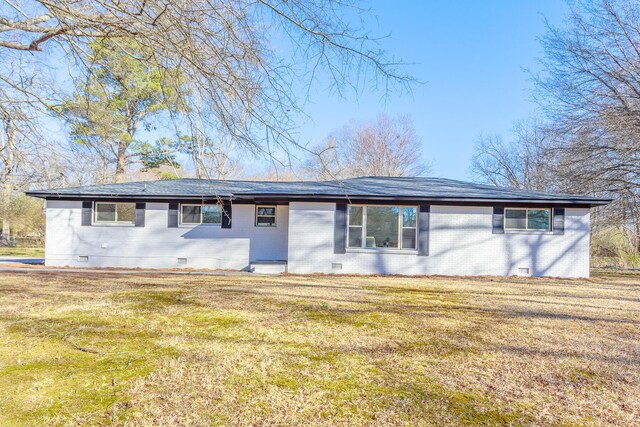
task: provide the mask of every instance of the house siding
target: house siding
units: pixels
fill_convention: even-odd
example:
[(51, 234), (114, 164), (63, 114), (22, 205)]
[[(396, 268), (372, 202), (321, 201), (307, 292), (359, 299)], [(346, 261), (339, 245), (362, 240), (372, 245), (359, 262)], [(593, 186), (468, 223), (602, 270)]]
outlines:
[[(168, 227), (168, 203), (146, 203), (145, 227), (102, 225), (82, 226), (82, 201), (56, 201), (48, 200), (46, 206), (46, 232), (45, 265), (52, 266), (144, 268), (175, 268), (246, 269), (252, 260), (287, 260), (288, 208), (285, 204), (277, 207), (277, 227), (255, 227), (255, 205), (233, 205), (232, 229), (204, 225), (173, 228)], [(178, 258), (187, 258), (187, 264), (178, 264)], [(79, 261), (79, 257), (88, 257), (87, 261)]]
[(288, 271), (292, 273), (325, 273), (400, 274), (485, 275), (513, 275), (522, 274), (520, 269), (528, 269), (531, 276), (589, 277), (589, 244), (590, 210), (586, 208), (566, 208), (565, 213), (565, 233), (559, 236), (552, 233), (520, 232), (493, 233), (493, 206), (430, 206), (429, 256), (418, 256), (415, 252), (407, 253), (356, 252), (348, 250), (345, 254), (335, 254), (333, 246), (335, 203), (320, 203), (291, 202), (289, 206), (289, 256)]

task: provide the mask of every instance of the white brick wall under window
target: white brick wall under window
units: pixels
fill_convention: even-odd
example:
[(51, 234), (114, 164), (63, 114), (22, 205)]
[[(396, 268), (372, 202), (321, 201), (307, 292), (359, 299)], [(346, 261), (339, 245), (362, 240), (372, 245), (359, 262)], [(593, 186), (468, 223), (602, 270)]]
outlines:
[(589, 220), (590, 210), (586, 208), (565, 209), (565, 234), (556, 236), (549, 232), (508, 232), (504, 234), (492, 234), (492, 207), (431, 206), (429, 246), (429, 256), (418, 256), (414, 254), (350, 251), (345, 254), (334, 254), (333, 239), (334, 203), (290, 203), (289, 254), (288, 271), (292, 273), (305, 273), (318, 272), (325, 273), (400, 274), (485, 275), (512, 275), (523, 274), (525, 268), (533, 276), (589, 277)]
[[(109, 225), (81, 226), (82, 201), (54, 201), (48, 200), (46, 211), (46, 235), (45, 264), (51, 266), (171, 268), (179, 267), (221, 269), (246, 269), (252, 260), (287, 260), (288, 206), (278, 206), (278, 221), (276, 227), (254, 227), (254, 205), (235, 204), (233, 208), (232, 229), (226, 229), (213, 225), (193, 225), (168, 228), (168, 203), (146, 203), (145, 227)], [(81, 256), (88, 256), (87, 261), (77, 261)], [(178, 262), (178, 258), (186, 258), (186, 264)]]

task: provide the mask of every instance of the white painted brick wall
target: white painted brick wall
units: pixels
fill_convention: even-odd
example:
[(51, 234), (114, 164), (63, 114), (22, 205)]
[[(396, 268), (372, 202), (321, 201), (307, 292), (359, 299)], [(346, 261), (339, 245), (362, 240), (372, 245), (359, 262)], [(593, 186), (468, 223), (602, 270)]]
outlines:
[[(335, 204), (294, 202), (289, 205), (289, 258), (288, 271), (294, 273), (355, 273), (477, 275), (517, 275), (520, 268), (528, 268), (532, 276), (589, 277), (589, 208), (565, 209), (565, 235), (555, 235), (548, 233), (517, 232), (504, 234), (492, 234), (492, 207), (432, 206), (430, 222), (430, 256), (419, 256), (412, 254), (369, 252), (351, 252), (340, 254), (333, 254), (333, 227)], [(332, 270), (332, 263), (342, 263), (342, 270)]]
[[(247, 269), (250, 260), (287, 260), (288, 206), (277, 206), (277, 228), (254, 227), (254, 205), (233, 205), (232, 229), (204, 225), (174, 228), (168, 228), (168, 203), (146, 203), (145, 227), (121, 226), (81, 226), (82, 201), (47, 201), (45, 263), (50, 266), (172, 268), (178, 267), (224, 269)], [(78, 256), (89, 256), (88, 262), (78, 262)], [(178, 258), (187, 258), (187, 265), (178, 265)]]
[[(168, 203), (147, 203), (145, 227), (105, 226), (81, 226), (81, 201), (47, 201), (46, 264), (52, 266), (173, 268), (177, 267), (243, 269), (253, 260), (289, 260), (288, 271), (295, 273), (357, 273), (474, 275), (518, 275), (518, 268), (528, 268), (533, 276), (589, 277), (589, 209), (566, 209), (565, 235), (529, 233), (492, 234), (492, 207), (432, 206), (430, 242), (430, 255), (425, 257), (409, 254), (366, 252), (333, 253), (333, 243), (335, 204), (294, 202), (288, 206), (278, 206), (277, 228), (259, 228), (254, 226), (254, 205), (233, 205), (233, 226), (230, 230), (207, 226), (167, 228)], [(89, 262), (78, 262), (78, 256), (89, 256)], [(332, 270), (332, 263), (342, 264), (342, 270)], [(187, 265), (178, 265), (178, 258), (187, 258)]]

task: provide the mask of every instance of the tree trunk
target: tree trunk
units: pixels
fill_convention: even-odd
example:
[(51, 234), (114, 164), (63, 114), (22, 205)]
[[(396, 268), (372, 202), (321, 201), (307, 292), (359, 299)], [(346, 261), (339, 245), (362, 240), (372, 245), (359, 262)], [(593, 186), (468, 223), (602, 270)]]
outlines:
[(2, 231), (0, 235), (0, 244), (7, 245), (10, 243), (10, 204), (12, 193), (12, 175), (15, 144), (15, 129), (12, 124), (12, 120), (8, 112), (4, 111), (2, 115), (4, 137), (7, 139), (0, 147), (4, 148), (4, 155), (3, 157), (4, 169), (3, 173), (4, 177), (4, 183), (2, 191)]
[(126, 162), (126, 153), (128, 146), (125, 142), (120, 142), (117, 153), (116, 164), (115, 178), (116, 182), (120, 182), (124, 176), (125, 172)]

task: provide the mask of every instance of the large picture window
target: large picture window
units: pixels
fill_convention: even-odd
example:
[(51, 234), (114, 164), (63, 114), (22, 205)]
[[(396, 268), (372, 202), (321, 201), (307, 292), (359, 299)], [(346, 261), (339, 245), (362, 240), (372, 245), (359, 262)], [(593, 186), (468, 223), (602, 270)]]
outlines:
[(536, 209), (514, 208), (505, 208), (505, 220), (504, 224), (505, 230), (534, 230), (551, 231), (551, 209)]
[(112, 203), (96, 202), (95, 207), (95, 214), (94, 223), (106, 223), (135, 224), (136, 211), (136, 207), (135, 203)]
[(348, 248), (366, 248), (373, 249), (380, 248), (417, 249), (417, 208), (404, 206), (378, 206), (374, 205), (364, 206), (350, 205), (348, 211)]
[(180, 212), (180, 223), (184, 225), (193, 225), (197, 224), (214, 225), (220, 225), (222, 221), (222, 209), (220, 205), (202, 205), (182, 204)]

